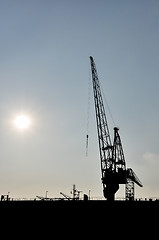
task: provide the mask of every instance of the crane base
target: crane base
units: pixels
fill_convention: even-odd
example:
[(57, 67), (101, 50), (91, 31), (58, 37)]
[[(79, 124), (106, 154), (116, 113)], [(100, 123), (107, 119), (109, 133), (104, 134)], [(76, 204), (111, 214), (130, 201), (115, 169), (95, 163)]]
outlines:
[(105, 198), (109, 201), (114, 201), (115, 199), (115, 194), (118, 190), (119, 188), (119, 184), (106, 184), (108, 185), (104, 186), (103, 193)]

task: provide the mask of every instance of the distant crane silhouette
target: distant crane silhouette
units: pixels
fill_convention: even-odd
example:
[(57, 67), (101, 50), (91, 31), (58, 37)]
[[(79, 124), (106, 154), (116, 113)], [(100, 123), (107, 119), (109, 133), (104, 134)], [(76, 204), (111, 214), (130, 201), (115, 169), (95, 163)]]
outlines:
[(103, 194), (105, 198), (109, 201), (115, 201), (115, 194), (119, 188), (119, 184), (127, 184), (126, 193), (127, 198), (131, 198), (134, 193), (128, 186), (128, 184), (132, 186), (130, 182), (135, 183), (141, 187), (143, 186), (141, 182), (131, 168), (126, 169), (126, 164), (122, 144), (119, 133), (119, 129), (116, 127), (114, 127), (114, 140), (112, 145), (107, 121), (104, 106), (98, 76), (94, 60), (92, 56), (90, 56), (91, 69), (92, 75), (93, 90), (94, 96), (95, 109), (96, 117), (97, 129), (98, 137), (99, 149), (101, 164), (101, 168), (102, 178), (101, 178), (103, 186)]
[(71, 192), (69, 193), (73, 194), (73, 197), (71, 197), (61, 192), (59, 193), (64, 196), (65, 199), (72, 200), (79, 200), (80, 196), (80, 192), (83, 192), (78, 190), (77, 191), (75, 184), (73, 184), (73, 188)]
[(65, 199), (70, 200), (71, 200), (71, 197), (61, 192), (59, 193), (64, 196)]

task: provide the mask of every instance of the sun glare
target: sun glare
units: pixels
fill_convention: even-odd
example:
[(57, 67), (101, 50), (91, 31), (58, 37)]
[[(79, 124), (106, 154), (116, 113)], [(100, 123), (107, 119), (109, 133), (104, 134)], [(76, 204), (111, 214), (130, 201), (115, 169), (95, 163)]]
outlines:
[(22, 130), (26, 129), (30, 126), (31, 122), (29, 117), (24, 115), (20, 115), (16, 117), (14, 121), (15, 126), (19, 129)]

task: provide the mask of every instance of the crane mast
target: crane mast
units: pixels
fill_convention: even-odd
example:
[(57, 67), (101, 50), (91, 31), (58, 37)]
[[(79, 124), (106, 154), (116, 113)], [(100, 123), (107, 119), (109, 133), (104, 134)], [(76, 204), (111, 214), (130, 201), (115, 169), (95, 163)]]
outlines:
[(90, 56), (91, 67), (94, 99), (95, 106), (96, 118), (98, 138), (100, 156), (101, 164), (101, 168), (102, 178), (101, 178), (103, 186), (103, 194), (106, 199), (110, 201), (114, 201), (115, 194), (119, 188), (119, 184), (127, 184), (127, 179), (131, 179), (134, 183), (135, 181), (139, 186), (143, 186), (131, 168), (126, 170), (126, 164), (123, 150), (118, 128), (114, 126), (114, 140), (112, 145), (106, 116), (102, 96), (98, 76), (94, 60), (92, 56)]

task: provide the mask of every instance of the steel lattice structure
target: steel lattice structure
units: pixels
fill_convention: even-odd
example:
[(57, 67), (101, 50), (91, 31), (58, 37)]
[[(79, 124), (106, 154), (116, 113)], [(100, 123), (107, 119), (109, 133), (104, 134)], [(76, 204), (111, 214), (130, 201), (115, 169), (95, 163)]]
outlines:
[(100, 157), (101, 163), (101, 167), (103, 190), (104, 197), (108, 200), (114, 200), (115, 194), (119, 188), (119, 184), (127, 184), (128, 182), (127, 180), (128, 178), (135, 182), (140, 186), (142, 186), (140, 181), (135, 174), (132, 169), (126, 169), (126, 164), (123, 150), (118, 128), (116, 126), (114, 129), (114, 140), (112, 145), (106, 116), (101, 92), (100, 85), (96, 68), (95, 63), (93, 57), (90, 56), (91, 67), (92, 77), (93, 88), (95, 108), (97, 128), (99, 148)]

